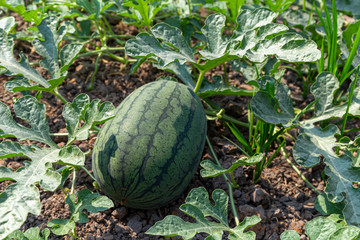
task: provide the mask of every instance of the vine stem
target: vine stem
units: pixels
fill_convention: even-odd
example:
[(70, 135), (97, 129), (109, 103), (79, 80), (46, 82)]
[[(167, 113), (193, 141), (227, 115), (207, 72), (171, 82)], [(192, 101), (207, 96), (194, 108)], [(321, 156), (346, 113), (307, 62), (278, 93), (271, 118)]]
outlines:
[[(229, 195), (231, 207), (234, 217), (236, 226), (238, 226), (240, 222), (239, 221), (239, 220), (235, 205), (234, 200), (232, 189), (232, 186), (229, 179), (228, 178), (225, 173), (223, 174), (222, 174), (228, 186), (229, 191)], [(206, 136), (206, 140), (212, 154), (216, 162), (220, 167), (221, 165), (216, 155), (208, 137), (209, 136)]]
[[(59, 137), (65, 137), (69, 136), (69, 133), (67, 132), (63, 133), (50, 133), (50, 136)], [(90, 135), (92, 133), (98, 133), (98, 131), (89, 131)]]
[(314, 187), (305, 177), (301, 172), (291, 161), (288, 156), (288, 153), (286, 151), (285, 146), (282, 146), (281, 149), (282, 154), (286, 160), (295, 171), (308, 185), (309, 186), (318, 194), (322, 194), (319, 190)]
[[(221, 118), (227, 121), (231, 122), (240, 126), (248, 128), (250, 127), (248, 123), (245, 123), (237, 120), (227, 115), (223, 114), (222, 113)], [(212, 111), (210, 110), (206, 110), (205, 108), (205, 113), (208, 115), (216, 117), (218, 117), (217, 112)]]
[(204, 76), (206, 71), (204, 70), (198, 70), (200, 71), (196, 85), (194, 91), (196, 93), (198, 92), (202, 84)]
[(126, 48), (122, 47), (103, 47), (103, 48), (91, 51), (85, 52), (87, 53), (79, 54), (78, 57), (82, 57), (90, 55), (97, 54), (102, 52), (115, 51), (122, 51)]
[(68, 102), (59, 92), (57, 87), (53, 89), (52, 93), (56, 96), (65, 104)]
[(86, 169), (83, 165), (81, 168), (95, 181), (97, 181), (95, 177), (87, 170), (89, 169)]
[(104, 52), (100, 52), (95, 61), (95, 65), (94, 63), (95, 66), (94, 71), (91, 77), (91, 81), (88, 87), (88, 90), (93, 90), (95, 85), (95, 77), (98, 71), (99, 63), (99, 61), (103, 53)]
[(75, 193), (74, 192), (76, 177), (76, 171), (74, 167), (73, 172), (72, 185), (70, 193), (71, 194)]

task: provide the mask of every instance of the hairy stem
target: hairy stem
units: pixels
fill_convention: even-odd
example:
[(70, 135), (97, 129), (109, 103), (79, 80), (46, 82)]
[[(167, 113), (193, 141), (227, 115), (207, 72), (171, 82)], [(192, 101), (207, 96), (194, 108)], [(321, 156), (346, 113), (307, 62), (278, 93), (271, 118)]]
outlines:
[(206, 71), (204, 70), (199, 70), (199, 74), (198, 79), (196, 83), (196, 85), (194, 91), (196, 93), (199, 91), (203, 81), (204, 76)]
[[(249, 128), (249, 124), (244, 122), (239, 121), (227, 115), (223, 114), (222, 116), (221, 114), (221, 118), (225, 120), (233, 123), (243, 127)], [(215, 112), (211, 110), (205, 110), (205, 113), (208, 115), (218, 117), (217, 112)]]
[(95, 181), (97, 181), (95, 177), (83, 166), (81, 168)]
[(118, 51), (122, 51), (126, 48), (122, 47), (104, 47), (102, 48), (97, 50), (89, 51), (85, 53), (77, 55), (79, 56), (77, 57), (82, 57), (90, 55), (97, 54), (103, 52)]
[(72, 185), (70, 193), (71, 194), (75, 193), (74, 192), (75, 185), (76, 179), (76, 172), (75, 168), (73, 168), (73, 172)]
[[(229, 191), (229, 195), (231, 207), (234, 217), (236, 225), (237, 226), (240, 224), (239, 220), (235, 205), (234, 200), (232, 189), (232, 185), (231, 185), (230, 181), (226, 175), (227, 174), (222, 174), (224, 178), (226, 183), (227, 183)], [(214, 151), (210, 142), (209, 138), (206, 135), (206, 140), (212, 154), (216, 162), (220, 167), (221, 165)]]
[(52, 93), (56, 96), (65, 104), (68, 102), (59, 92), (57, 87), (55, 88), (54, 89), (51, 93)]

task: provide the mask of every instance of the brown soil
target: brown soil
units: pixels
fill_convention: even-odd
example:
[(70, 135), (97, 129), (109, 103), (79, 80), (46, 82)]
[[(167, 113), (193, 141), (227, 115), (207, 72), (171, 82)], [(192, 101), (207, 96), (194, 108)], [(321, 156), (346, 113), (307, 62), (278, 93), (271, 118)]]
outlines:
[[(304, 224), (320, 214), (314, 209), (316, 195), (295, 172), (283, 157), (277, 157), (262, 174), (260, 182), (256, 185), (252, 183), (253, 166), (236, 169), (235, 178), (240, 186), (234, 190), (235, 205), (241, 220), (246, 216), (258, 215), (263, 220), (250, 229), (257, 233), (257, 239), (279, 239), (282, 232), (289, 229), (293, 229), (301, 235), (301, 239), (307, 239), (304, 233)], [(84, 224), (77, 224), (76, 230), (79, 238), (90, 239), (179, 239), (146, 235), (145, 232), (156, 222), (171, 214), (177, 215), (188, 221), (192, 218), (179, 211), (179, 206), (183, 203), (188, 192), (193, 188), (204, 186), (210, 192), (217, 188), (227, 190), (227, 186), (222, 177), (203, 179), (199, 173), (200, 167), (187, 190), (182, 194), (180, 198), (164, 207), (154, 210), (137, 210), (124, 207), (117, 203), (109, 210), (95, 214), (89, 213), (89, 222)], [(99, 71), (96, 75), (94, 91), (87, 91), (88, 81), (93, 73), (95, 56), (91, 56), (78, 59), (70, 68), (68, 77), (58, 90), (70, 101), (80, 93), (86, 93), (93, 99), (98, 98), (104, 101), (111, 101), (116, 107), (128, 95), (137, 88), (164, 74), (160, 70), (147, 63), (142, 65), (135, 74), (129, 76), (130, 65), (125, 66), (108, 58), (102, 58), (99, 67)], [(31, 227), (38, 226), (45, 228), (49, 220), (56, 218), (68, 218), (70, 214), (63, 192), (58, 189), (55, 193), (41, 191), (42, 212), (40, 216), (29, 215), (21, 230), (25, 230)], [(208, 133), (217, 155), (222, 165), (227, 168), (233, 161), (241, 157), (241, 151), (220, 136), (224, 135), (236, 141), (220, 121), (208, 121)], [(52, 133), (66, 132), (65, 123), (61, 113), (64, 106), (56, 97), (45, 92), (41, 101), (46, 105), (48, 122)], [(240, 120), (247, 121), (246, 110), (249, 99), (235, 96), (227, 97), (219, 96), (212, 99), (225, 108), (227, 113)], [(323, 191), (324, 185), (321, 175), (322, 167), (307, 169), (299, 168), (306, 177), (318, 190)], [(293, 72), (288, 72), (283, 80), (288, 82), (295, 102), (298, 106), (302, 103), (301, 94), (302, 90)], [(21, 93), (11, 94), (4, 89), (4, 84), (9, 78), (2, 76), (0, 80), (0, 100), (9, 106), (13, 104), (12, 97), (21, 97)], [(84, 171), (80, 171), (77, 178), (76, 191), (87, 188), (96, 193), (92, 184), (92, 180)], [(22, 158), (0, 159), (0, 166), (10, 167), (16, 169), (22, 166)], [(87, 141), (75, 142), (84, 152), (92, 149), (96, 138), (96, 134), (91, 134)], [(234, 72), (229, 72), (229, 79), (233, 84), (239, 85), (243, 84), (240, 74)], [(209, 149), (206, 145), (203, 154), (203, 159), (212, 159)], [(59, 145), (65, 144), (66, 138), (58, 137), (53, 140)], [(0, 184), (0, 193), (12, 182), (5, 181)], [(86, 168), (91, 170), (91, 156), (86, 159)], [(229, 207), (229, 217), (231, 225), (234, 226), (233, 218)], [(287, 149), (291, 154), (293, 142), (289, 141)], [(50, 239), (68, 239), (51, 234)], [(198, 234), (195, 239), (204, 239), (206, 235)], [(71, 183), (68, 179), (66, 186), (71, 188)], [(214, 72), (223, 73), (220, 67)], [(245, 136), (247, 129), (241, 129)]]

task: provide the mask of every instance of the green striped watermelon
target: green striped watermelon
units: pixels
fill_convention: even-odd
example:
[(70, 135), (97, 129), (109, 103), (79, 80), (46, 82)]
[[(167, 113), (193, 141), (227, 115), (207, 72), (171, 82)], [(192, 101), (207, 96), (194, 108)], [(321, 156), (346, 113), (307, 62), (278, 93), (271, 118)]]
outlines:
[(94, 146), (92, 167), (97, 181), (104, 193), (126, 206), (139, 209), (149, 209), (161, 207), (178, 197), (187, 187), (198, 167), (204, 146), (206, 134), (206, 116), (201, 101), (193, 91), (185, 85), (172, 81), (161, 80), (147, 84), (136, 90), (125, 99), (117, 108), (116, 116), (105, 124), (99, 134)]

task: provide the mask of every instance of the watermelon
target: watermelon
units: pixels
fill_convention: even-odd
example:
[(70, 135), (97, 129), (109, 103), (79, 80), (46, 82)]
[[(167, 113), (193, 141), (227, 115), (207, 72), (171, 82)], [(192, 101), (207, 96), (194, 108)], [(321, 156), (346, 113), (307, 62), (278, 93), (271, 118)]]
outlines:
[(92, 164), (93, 171), (99, 185), (104, 193), (125, 206), (138, 209), (152, 209), (160, 207), (174, 200), (187, 188), (197, 169), (202, 155), (205, 141), (207, 124), (204, 109), (198, 96), (188, 87), (175, 81), (159, 80), (142, 86), (129, 95), (116, 109), (116, 116), (104, 124), (94, 145)]

